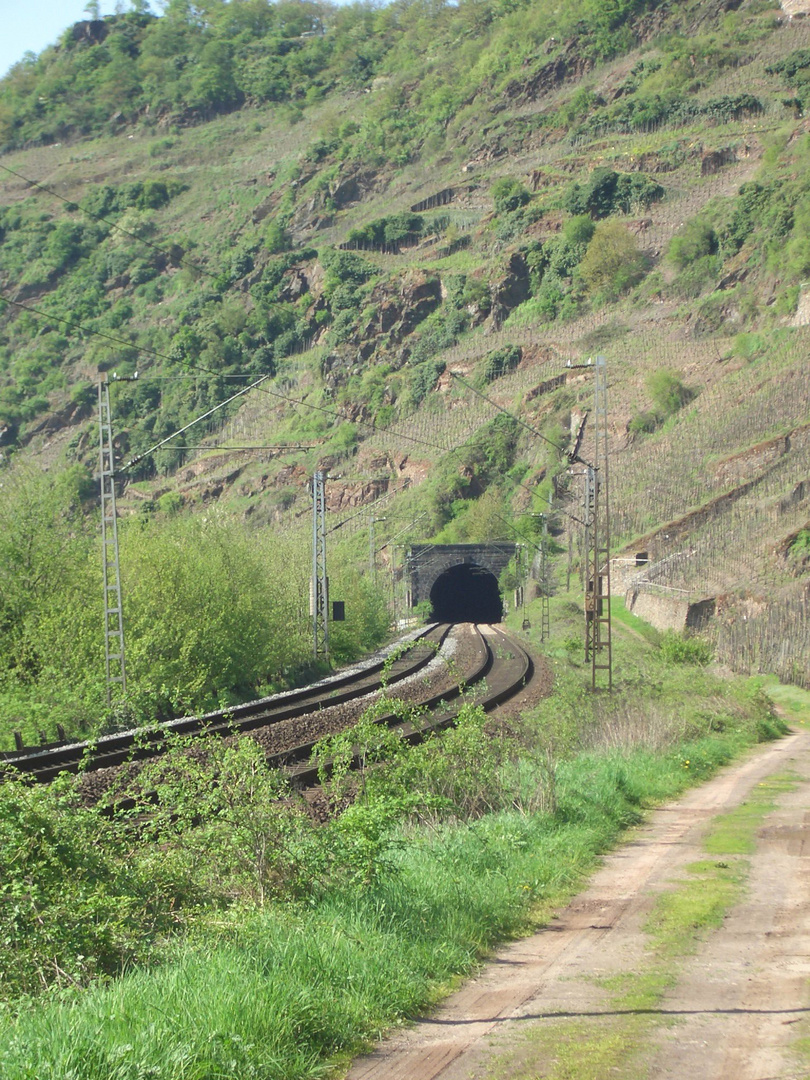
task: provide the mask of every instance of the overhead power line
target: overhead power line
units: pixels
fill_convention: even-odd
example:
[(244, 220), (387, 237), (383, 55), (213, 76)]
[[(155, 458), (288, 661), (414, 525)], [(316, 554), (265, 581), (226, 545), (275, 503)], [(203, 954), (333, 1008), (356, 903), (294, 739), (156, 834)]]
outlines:
[[(237, 375), (226, 375), (197, 363), (193, 364), (185, 360), (180, 361), (166, 353), (134, 343), (105, 332), (96, 330), (74, 321), (12, 299), (4, 294), (0, 294), (1, 301), (44, 319), (57, 322), (86, 334), (98, 337), (112, 345), (122, 346), (133, 351), (173, 363), (182, 363), (189, 372), (197, 372), (224, 379), (235, 378), (251, 378), (251, 374)], [(259, 391), (289, 404), (295, 404), (374, 431), (383, 431), (411, 442), (439, 450), (445, 453), (452, 452), (451, 448), (414, 436), (386, 428), (381, 428), (370, 422), (359, 419), (351, 420), (343, 413), (299, 399), (295, 399), (262, 386)]]
[[(168, 354), (89, 327), (69, 319), (17, 301), (0, 293), (0, 301), (49, 321), (54, 321), (89, 335), (101, 338), (106, 343), (124, 347), (136, 352), (173, 363), (182, 363), (188, 370), (188, 376), (154, 376), (154, 378), (178, 378), (187, 377), (193, 373), (201, 373), (225, 380), (251, 378), (249, 374), (240, 375), (224, 374), (201, 365), (178, 360)], [(457, 455), (475, 437), (475, 433), (459, 447), (449, 447), (390, 428), (381, 428), (372, 422), (357, 419), (350, 421), (344, 413), (285, 395), (268, 387), (256, 384), (256, 390), (290, 405), (298, 405), (346, 422), (352, 422), (369, 430), (383, 433), (448, 454)], [(513, 415), (478, 391), (458, 375), (453, 375), (457, 380), (467, 386), (491, 405), (508, 415)], [(528, 425), (513, 416), (516, 421), (563, 453), (563, 449)], [(559, 511), (580, 524), (579, 519), (559, 506)], [(537, 497), (544, 498), (526, 485), (519, 483), (521, 487)], [(263, 383), (269, 375), (258, 381)], [(129, 461), (127, 467), (134, 463)]]
[[(105, 341), (117, 346), (124, 347), (138, 353), (174, 363), (187, 363), (168, 354), (152, 348), (134, 343), (124, 338), (88, 327), (71, 319), (17, 301), (4, 294), (0, 294), (0, 301), (49, 321), (56, 322), (91, 336), (99, 337)], [(194, 364), (194, 370), (224, 379), (241, 378), (251, 378), (252, 374), (236, 375), (227, 375)], [(191, 369), (191, 365), (185, 365)]]
[[(187, 370), (187, 376), (153, 376), (155, 378), (183, 378), (196, 372), (225, 380), (251, 378), (250, 374), (225, 374), (196, 363), (180, 360), (166, 353), (96, 329), (0, 294), (0, 301), (48, 321), (53, 321), (88, 335), (98, 337), (110, 346), (120, 346), (141, 354), (173, 363), (182, 363)], [(256, 384), (258, 391), (290, 405), (296, 405), (325, 414), (335, 419), (353, 423), (372, 431), (386, 434), (451, 455), (457, 455), (475, 436), (476, 432), (459, 447), (448, 447), (432, 441), (390, 428), (382, 428), (371, 422), (360, 419), (350, 420), (344, 413), (283, 394), (268, 387)], [(511, 416), (520, 424), (562, 453), (564, 449), (484, 395), (460, 376), (451, 372), (453, 377), (495, 408)], [(519, 483), (521, 487), (538, 497), (544, 498), (526, 485)], [(558, 506), (560, 512), (578, 522), (578, 518)], [(263, 383), (269, 376), (265, 376), (257, 382)]]
[(457, 373), (450, 370), (450, 376), (466, 387), (483, 400), (502, 413), (510, 417), (527, 430), (557, 450), (562, 454), (566, 454), (566, 449), (537, 430), (494, 401)]
[(251, 385), (242, 388), (237, 392), (199, 416), (183, 427), (158, 442), (142, 453), (137, 455), (124, 464), (117, 472), (122, 472), (130, 468), (155, 452), (176, 437), (210, 416), (237, 398), (246, 394), (251, 390), (259, 387), (261, 383), (271, 376), (265, 375)]

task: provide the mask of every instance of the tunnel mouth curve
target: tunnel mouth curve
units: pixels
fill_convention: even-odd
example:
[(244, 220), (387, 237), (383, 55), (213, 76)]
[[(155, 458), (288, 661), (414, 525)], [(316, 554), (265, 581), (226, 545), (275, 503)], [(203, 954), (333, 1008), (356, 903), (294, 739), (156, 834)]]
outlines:
[(448, 568), (437, 577), (430, 592), (433, 619), (443, 622), (463, 622), (496, 623), (502, 621), (504, 613), (503, 604), (497, 580), (492, 572), (474, 563), (461, 563)]

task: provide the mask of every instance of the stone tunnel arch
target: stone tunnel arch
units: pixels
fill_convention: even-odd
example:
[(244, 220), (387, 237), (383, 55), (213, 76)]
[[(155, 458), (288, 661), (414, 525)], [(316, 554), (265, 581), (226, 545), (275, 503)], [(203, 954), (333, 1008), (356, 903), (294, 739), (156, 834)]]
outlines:
[(408, 607), (414, 608), (421, 604), (430, 603), (433, 617), (445, 621), (497, 622), (503, 618), (503, 601), (498, 588), (498, 579), (517, 553), (517, 544), (500, 541), (491, 541), (478, 544), (420, 544), (411, 546), (407, 552), (405, 570)]
[(430, 592), (433, 618), (442, 622), (466, 622), (487, 623), (500, 622), (503, 617), (503, 605), (497, 580), (490, 571), (475, 564), (463, 563), (448, 568), (437, 577)]

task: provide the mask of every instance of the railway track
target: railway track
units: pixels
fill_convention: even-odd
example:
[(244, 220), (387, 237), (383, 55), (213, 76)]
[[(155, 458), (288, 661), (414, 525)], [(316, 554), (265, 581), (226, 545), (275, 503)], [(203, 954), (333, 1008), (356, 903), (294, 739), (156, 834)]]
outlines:
[[(458, 715), (465, 690), (471, 691), (473, 701), (489, 712), (522, 690), (534, 675), (534, 666), (530, 656), (520, 643), (494, 625), (475, 626), (477, 654), (474, 668), (466, 675), (464, 682), (451, 691), (434, 695), (418, 703), (430, 713), (416, 725), (403, 721), (393, 712), (378, 719), (377, 723), (395, 728), (403, 739), (411, 743), (419, 742), (431, 733), (452, 725)], [(304, 788), (317, 784), (320, 765), (314, 764), (312, 758), (314, 743), (306, 743), (276, 755), (268, 755), (268, 764), (285, 770), (296, 788)]]
[(379, 690), (385, 685), (393, 685), (422, 670), (441, 647), (451, 629), (451, 624), (432, 624), (418, 633), (398, 642), (362, 668), (353, 668), (309, 686), (200, 716), (185, 717), (158, 725), (101, 737), (91, 741), (70, 743), (41, 750), (3, 754), (0, 767), (23, 773), (40, 782), (49, 782), (61, 772), (93, 771), (155, 756), (164, 751), (176, 737), (238, 734), (311, 713), (327, 707), (351, 701)]
[[(397, 644), (362, 669), (353, 669), (308, 687), (198, 717), (186, 717), (159, 726), (102, 737), (92, 742), (79, 742), (33, 752), (3, 755), (0, 771), (25, 774), (36, 782), (48, 782), (64, 771), (89, 773), (156, 756), (168, 749), (174, 736), (234, 736), (320, 713), (330, 707), (357, 700), (406, 680), (426, 668), (448, 637), (453, 624), (434, 624)], [(418, 729), (402, 724), (395, 714), (381, 717), (378, 723), (397, 726), (403, 738), (415, 741), (430, 731), (452, 724), (460, 706), (457, 700), (465, 687), (474, 688), (475, 700), (485, 708), (491, 708), (520, 690), (533, 675), (532, 660), (519, 644), (495, 626), (475, 627), (471, 657), (461, 682), (416, 702), (431, 713)], [(267, 754), (268, 765), (285, 769), (297, 788), (316, 783), (317, 769), (311, 764), (312, 750), (317, 739), (294, 740), (283, 751)]]

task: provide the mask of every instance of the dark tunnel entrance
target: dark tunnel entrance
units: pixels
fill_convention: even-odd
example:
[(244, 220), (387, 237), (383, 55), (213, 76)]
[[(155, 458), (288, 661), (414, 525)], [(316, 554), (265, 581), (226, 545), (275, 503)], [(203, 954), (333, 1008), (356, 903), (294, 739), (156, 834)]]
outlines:
[(474, 564), (462, 564), (451, 567), (439, 575), (431, 589), (430, 596), (434, 620), (445, 622), (460, 622), (465, 621), (486, 623), (501, 622), (503, 615), (503, 606), (496, 579), (490, 571)]

